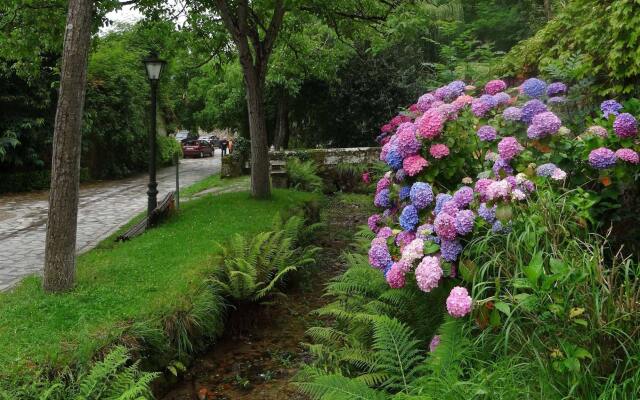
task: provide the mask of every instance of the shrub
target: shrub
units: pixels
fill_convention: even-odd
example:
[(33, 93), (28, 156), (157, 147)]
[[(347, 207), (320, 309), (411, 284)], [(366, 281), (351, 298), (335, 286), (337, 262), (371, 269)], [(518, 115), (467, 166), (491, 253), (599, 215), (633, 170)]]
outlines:
[(164, 136), (157, 136), (158, 153), (157, 151), (158, 160), (157, 161), (159, 165), (174, 165), (176, 155), (180, 158), (182, 157), (182, 148), (179, 142), (172, 137)]
[(267, 297), (278, 292), (278, 287), (284, 280), (287, 275), (304, 266), (315, 262), (314, 255), (319, 249), (312, 247), (298, 247), (304, 221), (301, 217), (295, 216), (290, 218), (283, 224), (279, 222), (279, 215), (273, 231), (261, 233), (250, 239), (237, 233), (226, 247), (222, 247), (222, 255), (220, 261), (222, 268), (212, 277), (212, 282), (219, 287), (224, 295), (236, 302), (252, 302), (261, 301)]
[[(0, 193), (15, 193), (36, 190), (41, 190), (48, 189), (50, 186), (51, 175), (49, 170), (36, 170), (38, 171), (6, 173), (0, 174)], [(89, 172), (87, 168), (82, 168), (80, 172), (80, 181), (82, 182), (90, 180)]]
[(287, 161), (286, 168), (289, 181), (289, 186), (295, 189), (304, 191), (315, 192), (321, 191), (323, 186), (321, 178), (317, 175), (318, 169), (317, 165), (312, 161), (301, 161), (296, 158), (289, 158)]

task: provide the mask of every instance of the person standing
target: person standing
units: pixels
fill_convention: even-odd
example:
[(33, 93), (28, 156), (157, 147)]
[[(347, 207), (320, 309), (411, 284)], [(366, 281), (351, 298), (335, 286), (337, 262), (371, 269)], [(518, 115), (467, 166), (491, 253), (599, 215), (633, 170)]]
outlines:
[(230, 155), (233, 151), (233, 149), (234, 143), (232, 139), (229, 139), (228, 144), (228, 151)]
[(222, 157), (224, 157), (225, 156), (227, 152), (227, 148), (229, 143), (226, 138), (222, 138), (220, 141), (219, 147), (220, 147), (222, 153)]

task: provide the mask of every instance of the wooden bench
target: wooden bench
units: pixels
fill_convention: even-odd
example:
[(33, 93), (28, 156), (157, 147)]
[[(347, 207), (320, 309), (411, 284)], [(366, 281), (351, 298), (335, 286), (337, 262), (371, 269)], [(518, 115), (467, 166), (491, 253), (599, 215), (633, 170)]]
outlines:
[(167, 216), (174, 207), (175, 197), (175, 192), (173, 191), (167, 193), (156, 207), (151, 216), (151, 224), (149, 224), (149, 218), (146, 217), (121, 235), (116, 238), (116, 241), (126, 241), (140, 235), (146, 231), (146, 229), (153, 225), (163, 218)]
[(272, 182), (273, 187), (278, 188), (286, 188), (288, 184), (288, 177), (286, 169), (286, 161), (282, 160), (270, 160), (270, 174)]

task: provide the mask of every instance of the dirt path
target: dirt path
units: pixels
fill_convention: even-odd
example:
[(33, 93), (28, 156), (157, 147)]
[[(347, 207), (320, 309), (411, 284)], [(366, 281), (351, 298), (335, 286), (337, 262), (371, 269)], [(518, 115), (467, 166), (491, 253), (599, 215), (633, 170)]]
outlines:
[(318, 264), (305, 279), (304, 284), (289, 291), (287, 298), (276, 306), (261, 309), (255, 322), (255, 328), (238, 335), (227, 334), (216, 343), (211, 351), (196, 360), (184, 379), (163, 396), (157, 397), (164, 400), (261, 400), (304, 399), (289, 382), (309, 357), (301, 343), (306, 341), (305, 332), (317, 318), (309, 313), (321, 306), (328, 300), (322, 296), (326, 282), (345, 269), (340, 256), (352, 240), (352, 236), (358, 226), (365, 223), (368, 214), (362, 207), (332, 199), (323, 212), (323, 220), (327, 225), (318, 235), (315, 245), (323, 248), (318, 259)]

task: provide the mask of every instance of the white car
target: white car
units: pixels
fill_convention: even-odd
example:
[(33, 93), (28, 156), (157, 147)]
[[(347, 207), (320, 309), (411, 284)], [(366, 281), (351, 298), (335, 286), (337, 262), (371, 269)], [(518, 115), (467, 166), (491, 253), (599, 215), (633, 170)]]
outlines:
[(187, 139), (189, 135), (189, 132), (187, 131), (180, 131), (176, 133), (175, 138), (178, 142), (182, 142), (182, 141)]

